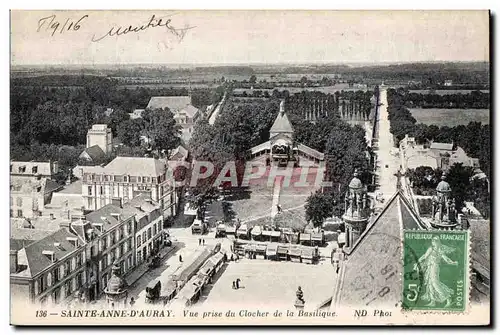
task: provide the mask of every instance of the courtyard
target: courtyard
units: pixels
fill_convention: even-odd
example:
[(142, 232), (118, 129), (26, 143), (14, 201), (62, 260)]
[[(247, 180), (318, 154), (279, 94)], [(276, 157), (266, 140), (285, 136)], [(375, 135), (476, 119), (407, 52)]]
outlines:
[[(306, 304), (305, 309), (314, 310), (327, 299), (331, 297), (333, 290), (335, 278), (335, 271), (328, 258), (315, 265), (301, 263), (272, 261), (260, 259), (241, 259), (237, 262), (230, 262), (223, 268), (213, 284), (206, 288), (201, 299), (197, 305), (202, 308), (206, 306), (218, 306), (244, 308), (284, 308), (293, 309), (298, 286), (301, 286)], [(238, 277), (241, 281), (239, 289), (233, 289), (232, 284)]]

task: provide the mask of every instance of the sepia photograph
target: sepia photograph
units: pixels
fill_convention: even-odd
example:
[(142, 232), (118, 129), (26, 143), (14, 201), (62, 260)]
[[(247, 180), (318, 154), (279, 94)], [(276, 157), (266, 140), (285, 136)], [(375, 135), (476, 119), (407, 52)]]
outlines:
[(10, 10), (10, 230), (10, 325), (166, 325), (323, 325), (486, 326), (490, 324), (491, 148), (490, 36), (491, 12), (482, 10)]

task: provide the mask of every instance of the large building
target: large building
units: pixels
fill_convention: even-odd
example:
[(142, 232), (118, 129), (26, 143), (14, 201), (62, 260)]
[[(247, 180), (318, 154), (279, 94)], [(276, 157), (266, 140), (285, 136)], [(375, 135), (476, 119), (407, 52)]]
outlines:
[(119, 205), (127, 202), (140, 194), (147, 194), (151, 199), (159, 204), (165, 218), (176, 215), (177, 196), (174, 181), (167, 177), (167, 166), (165, 161), (152, 158), (138, 157), (118, 157), (104, 167), (83, 174), (82, 183), (82, 195), (84, 199), (84, 204), (85, 210), (96, 210), (106, 205), (114, 203)]
[(53, 192), (63, 187), (51, 179), (58, 171), (57, 163), (47, 162), (49, 163), (35, 162), (11, 162), (10, 169), (11, 173), (10, 182), (10, 217), (21, 217), (32, 218), (40, 215), (45, 205), (50, 202)]
[(71, 298), (73, 293), (78, 291), (86, 282), (85, 264), (86, 260), (84, 241), (68, 227), (61, 227), (60, 229), (44, 237), (25, 246), (14, 247), (11, 242), (10, 259), (10, 270), (11, 300), (16, 301), (27, 301), (40, 304), (42, 306), (59, 304)]
[(159, 205), (143, 193), (122, 206), (107, 205), (84, 216), (71, 220), (55, 220), (60, 223), (58, 228), (50, 230), (44, 226), (39, 229), (31, 225), (29, 221), (13, 223), (10, 245), (10, 265), (12, 292), (12, 298), (42, 304), (70, 304), (77, 301), (95, 301), (102, 295), (112, 276), (113, 266), (119, 266), (121, 274), (128, 275), (151, 256), (159, 251), (163, 243), (163, 217)]
[(42, 162), (30, 161), (10, 161), (10, 176), (19, 179), (24, 179), (37, 180), (41, 178), (47, 178), (52, 179), (59, 172), (58, 165), (57, 161)]
[(425, 145), (421, 145), (417, 144), (415, 138), (406, 135), (405, 138), (400, 141), (400, 151), (403, 156), (403, 168), (414, 169), (420, 166), (429, 166), (434, 169), (439, 168), (443, 170), (446, 170), (455, 164), (458, 163), (468, 167), (479, 168), (479, 159), (475, 158), (469, 157), (462, 148), (451, 143), (447, 143), (431, 142)]
[(174, 114), (174, 119), (181, 127), (182, 134), (181, 137), (186, 143), (189, 142), (195, 123), (201, 115), (201, 111), (192, 105), (191, 96), (160, 96), (156, 97), (151, 97), (146, 109), (168, 109)]
[(279, 112), (270, 130), (270, 136), (269, 141), (265, 142), (254, 147), (249, 150), (248, 155), (250, 159), (259, 159), (259, 157), (264, 156), (268, 164), (285, 165), (292, 163), (298, 166), (312, 165), (316, 165), (324, 161), (324, 154), (300, 143), (295, 143), (293, 137), (294, 129), (285, 111), (285, 101), (280, 102)]
[(163, 242), (163, 216), (159, 204), (151, 200), (149, 196), (145, 194), (141, 194), (130, 201), (123, 206), (123, 212), (125, 213), (134, 215), (136, 224), (135, 235), (135, 245), (136, 249), (135, 262), (136, 266), (145, 262), (160, 249)]
[(87, 143), (86, 148), (90, 148), (96, 145), (100, 147), (105, 154), (112, 152), (112, 148), (113, 138), (111, 129), (105, 124), (94, 124), (91, 129), (87, 133)]

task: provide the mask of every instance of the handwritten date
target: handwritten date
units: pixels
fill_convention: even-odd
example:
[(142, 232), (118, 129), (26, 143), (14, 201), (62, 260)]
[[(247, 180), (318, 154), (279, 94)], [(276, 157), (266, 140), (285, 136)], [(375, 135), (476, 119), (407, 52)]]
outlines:
[(90, 15), (85, 15), (81, 17), (76, 21), (68, 18), (64, 22), (56, 20), (56, 15), (52, 15), (45, 17), (41, 18), (38, 22), (38, 27), (37, 32), (45, 31), (51, 33), (51, 37), (58, 32), (61, 34), (66, 31), (78, 31), (81, 27), (81, 23)]

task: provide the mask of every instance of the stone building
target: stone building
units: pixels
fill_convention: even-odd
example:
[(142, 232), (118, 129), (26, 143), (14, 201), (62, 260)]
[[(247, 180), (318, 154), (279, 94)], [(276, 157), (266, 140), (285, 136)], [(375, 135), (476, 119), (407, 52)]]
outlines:
[(91, 129), (87, 133), (87, 141), (86, 148), (90, 148), (96, 145), (100, 147), (105, 154), (111, 153), (112, 149), (113, 137), (111, 129), (105, 124), (94, 124)]
[(167, 166), (165, 161), (152, 158), (138, 157), (118, 157), (104, 167), (83, 173), (82, 184), (82, 195), (84, 198), (84, 205), (86, 210), (95, 210), (103, 206), (114, 203), (118, 205), (125, 203), (142, 193), (148, 194), (151, 199), (159, 204), (165, 218), (176, 215), (176, 208), (178, 200), (173, 180), (167, 176)]
[(15, 248), (11, 243), (10, 258), (10, 272), (11, 298), (14, 303), (19, 301), (35, 303), (44, 306), (60, 304), (72, 299), (72, 295), (80, 289), (86, 282), (86, 262), (85, 243), (70, 226), (66, 226), (20, 248)]
[(189, 142), (194, 126), (195, 122), (199, 119), (202, 114), (200, 110), (192, 105), (192, 101), (191, 96), (157, 96), (151, 98), (146, 108), (147, 109), (169, 109), (173, 114), (174, 119), (181, 127), (181, 137), (184, 142)]

